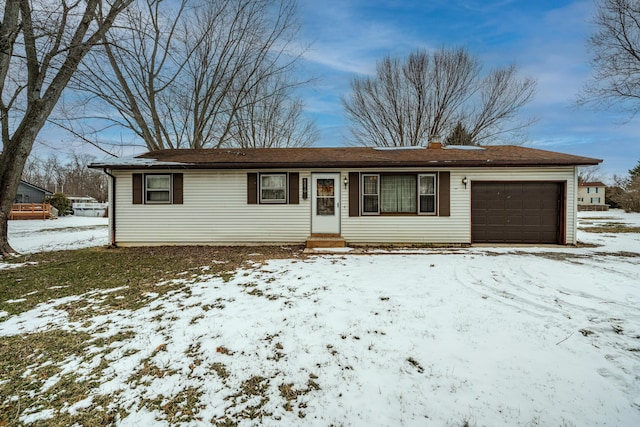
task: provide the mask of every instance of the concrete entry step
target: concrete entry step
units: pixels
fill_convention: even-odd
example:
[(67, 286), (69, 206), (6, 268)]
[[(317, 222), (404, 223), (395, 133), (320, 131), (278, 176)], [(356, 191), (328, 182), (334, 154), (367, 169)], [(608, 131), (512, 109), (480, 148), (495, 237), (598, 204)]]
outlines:
[(313, 234), (307, 238), (306, 243), (306, 248), (312, 249), (313, 248), (342, 248), (346, 247), (346, 243), (345, 239), (338, 234)]

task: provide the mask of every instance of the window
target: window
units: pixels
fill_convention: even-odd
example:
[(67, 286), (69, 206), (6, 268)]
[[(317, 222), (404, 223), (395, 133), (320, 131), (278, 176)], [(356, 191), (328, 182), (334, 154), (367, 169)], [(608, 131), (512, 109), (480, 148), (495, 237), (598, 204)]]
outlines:
[(435, 190), (435, 174), (428, 174), (423, 175), (419, 175), (419, 200), (420, 206), (419, 213), (426, 214), (435, 214), (436, 197)]
[(436, 214), (436, 174), (430, 174), (387, 174), (362, 174), (362, 213), (366, 215), (377, 214)]
[(595, 193), (598, 193), (598, 187), (595, 187)]
[(334, 179), (324, 179), (318, 178), (316, 181), (316, 215), (321, 216), (335, 216), (335, 185), (336, 183)]
[(286, 185), (287, 179), (286, 174), (282, 173), (283, 174), (260, 174), (260, 203), (286, 203)]
[(183, 204), (183, 173), (167, 173), (163, 174), (155, 173), (150, 174), (132, 173), (132, 204), (136, 205), (145, 204)]
[(381, 213), (416, 213), (416, 175), (381, 175), (380, 196), (380, 209)]
[(145, 203), (170, 203), (171, 197), (171, 177), (170, 173), (165, 175), (145, 175)]
[(368, 214), (379, 214), (378, 194), (379, 195), (379, 175), (363, 175), (362, 195), (362, 199), (363, 213)]
[(590, 187), (587, 187), (587, 192), (589, 195), (590, 191)]

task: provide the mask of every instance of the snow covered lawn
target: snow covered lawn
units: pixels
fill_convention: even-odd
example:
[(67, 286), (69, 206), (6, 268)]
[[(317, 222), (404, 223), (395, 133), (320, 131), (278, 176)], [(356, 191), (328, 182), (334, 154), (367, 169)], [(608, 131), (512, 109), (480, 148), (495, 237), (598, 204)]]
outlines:
[(28, 253), (75, 249), (96, 246), (108, 245), (108, 218), (65, 216), (52, 220), (16, 220), (8, 221), (9, 242), (13, 249), (23, 254)]
[[(359, 255), (321, 254), (262, 263), (246, 262), (243, 268), (220, 274), (210, 274), (211, 266), (203, 265), (198, 274), (186, 273), (182, 279), (153, 284), (147, 294), (148, 302), (138, 309), (106, 310), (99, 305), (108, 296), (117, 298), (118, 289), (93, 291), (87, 282), (87, 293), (49, 301), (13, 317), (0, 313), (0, 344), (38, 334), (51, 341), (70, 334), (84, 341), (61, 358), (29, 357), (26, 369), (10, 373), (5, 365), (0, 372), (0, 390), (17, 377), (31, 386), (0, 394), (0, 421), (18, 419), (23, 423), (81, 423), (83, 413), (100, 414), (101, 423), (121, 426), (280, 425), (433, 426), (593, 425), (640, 426), (640, 233), (580, 233), (579, 238), (587, 247), (567, 248), (562, 247), (474, 248), (377, 252)], [(617, 212), (581, 213), (583, 226), (614, 222), (640, 226), (640, 216)], [(83, 310), (94, 314), (76, 320)], [(83, 393), (71, 392), (82, 385)]]

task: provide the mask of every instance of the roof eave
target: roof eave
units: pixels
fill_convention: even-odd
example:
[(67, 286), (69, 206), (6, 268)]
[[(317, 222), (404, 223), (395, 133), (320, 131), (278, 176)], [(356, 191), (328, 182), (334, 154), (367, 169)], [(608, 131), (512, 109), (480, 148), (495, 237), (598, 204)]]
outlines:
[(439, 161), (407, 161), (403, 162), (387, 161), (352, 162), (345, 161), (325, 162), (320, 163), (314, 162), (232, 162), (196, 163), (152, 164), (154, 163), (140, 164), (108, 164), (96, 163), (90, 164), (88, 168), (99, 169), (126, 170), (136, 170), (197, 169), (224, 170), (253, 169), (320, 169), (351, 168), (441, 168), (484, 167), (555, 167), (578, 166), (590, 166), (599, 164), (603, 160), (586, 158), (576, 162), (569, 162), (559, 161), (551, 162), (529, 161), (496, 161), (492, 160), (480, 161), (451, 160)]

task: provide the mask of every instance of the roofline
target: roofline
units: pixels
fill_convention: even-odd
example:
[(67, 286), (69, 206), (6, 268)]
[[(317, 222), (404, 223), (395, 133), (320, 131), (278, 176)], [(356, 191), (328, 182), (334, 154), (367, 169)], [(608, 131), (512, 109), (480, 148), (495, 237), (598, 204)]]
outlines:
[(48, 190), (30, 183), (26, 181), (21, 179), (20, 182), (21, 183), (25, 185), (29, 186), (38, 190), (45, 192), (45, 193), (54, 194), (54, 193)]
[(332, 162), (316, 163), (294, 162), (258, 162), (236, 163), (197, 163), (153, 164), (123, 165), (112, 165), (101, 163), (92, 163), (87, 167), (97, 169), (126, 170), (141, 170), (191, 169), (226, 170), (251, 169), (317, 169), (340, 168), (417, 168), (462, 168), (509, 167), (540, 167), (545, 166), (549, 167), (564, 166), (587, 166), (600, 164), (603, 160), (593, 159), (593, 161), (577, 162), (556, 162), (558, 163), (495, 161), (489, 161), (482, 163), (475, 161), (399, 162), (382, 161), (370, 162)]
[(584, 182), (577, 184), (580, 186), (585, 186), (583, 187), (592, 186), (601, 186), (605, 187), (608, 186), (604, 183), (600, 181), (594, 181), (590, 182)]

